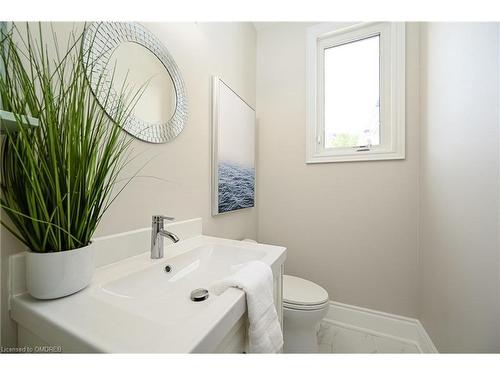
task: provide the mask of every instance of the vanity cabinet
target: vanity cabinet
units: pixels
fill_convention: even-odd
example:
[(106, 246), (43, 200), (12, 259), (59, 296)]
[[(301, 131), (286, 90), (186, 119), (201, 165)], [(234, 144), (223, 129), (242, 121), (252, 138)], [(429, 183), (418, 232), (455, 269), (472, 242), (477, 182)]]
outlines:
[(163, 260), (151, 259), (150, 252), (138, 252), (151, 237), (150, 229), (143, 229), (93, 240), (96, 251), (96, 270), (91, 284), (83, 290), (70, 296), (54, 300), (35, 300), (26, 293), (25, 280), (25, 255), (21, 253), (10, 257), (10, 316), (18, 325), (18, 347), (33, 348), (33, 352), (57, 351), (77, 353), (247, 353), (248, 320), (244, 293), (234, 288), (229, 288), (222, 294), (200, 303), (189, 302), (189, 295), (192, 290), (214, 282), (228, 276), (228, 272), (243, 262), (259, 259), (270, 266), (273, 271), (274, 301), (281, 325), (283, 320), (282, 301), (282, 288), (283, 266), (286, 256), (286, 248), (272, 245), (243, 243), (238, 241), (202, 235), (200, 218), (168, 225), (169, 230), (180, 235), (181, 241), (165, 249), (167, 254)]
[[(27, 348), (34, 353), (39, 352), (53, 353), (56, 352), (88, 352), (87, 348), (81, 347), (76, 343), (67, 342), (64, 346), (65, 350), (62, 350), (62, 346), (60, 342), (56, 343), (38, 336), (20, 324), (18, 324), (18, 346)], [(247, 348), (248, 340), (247, 336), (248, 320), (246, 312), (238, 321), (215, 349), (214, 353), (247, 353)], [(274, 294), (275, 304), (280, 322), (283, 328), (282, 290), (282, 283), (283, 265), (279, 273), (274, 276)]]
[[(30, 352), (37, 353), (78, 352), (78, 353), (89, 352), (88, 348), (82, 346), (75, 342), (66, 342), (63, 346), (61, 342), (51, 342), (51, 338), (45, 338), (38, 336), (22, 325), (18, 323), (18, 346), (29, 348)], [(226, 336), (222, 340), (214, 351), (216, 353), (246, 353), (248, 341), (247, 335), (248, 321), (246, 312), (237, 322)], [(282, 290), (282, 285), (283, 265), (280, 272), (274, 275), (274, 294), (275, 304), (280, 322), (283, 328)]]

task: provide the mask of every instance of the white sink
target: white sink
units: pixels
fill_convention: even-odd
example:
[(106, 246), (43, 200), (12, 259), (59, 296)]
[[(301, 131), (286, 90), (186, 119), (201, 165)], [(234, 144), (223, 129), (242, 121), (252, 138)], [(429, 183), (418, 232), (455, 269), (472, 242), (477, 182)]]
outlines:
[[(183, 234), (179, 243), (166, 246), (164, 259), (150, 259), (149, 246), (149, 233), (146, 229), (119, 236), (112, 236), (100, 242), (99, 253), (103, 259), (111, 254), (129, 254), (127, 258), (114, 263), (101, 261), (105, 265), (98, 268), (90, 286), (80, 292), (62, 299), (46, 301), (35, 300), (26, 293), (15, 294), (11, 300), (11, 317), (22, 327), (49, 343), (63, 343), (66, 351), (117, 352), (212, 352), (246, 312), (244, 293), (240, 290), (231, 288), (219, 296), (211, 295), (206, 301), (194, 302), (190, 299), (191, 292), (198, 288), (208, 289), (212, 283), (235, 272), (247, 261), (260, 260), (270, 265), (275, 276), (279, 274), (286, 255), (286, 249), (282, 247), (244, 242), (206, 236), (199, 234), (186, 238)], [(139, 244), (143, 250), (132, 249)], [(170, 272), (164, 270), (168, 264)], [(182, 234), (182, 227), (178, 231)]]
[[(210, 244), (196, 247), (184, 253), (170, 258), (152, 261), (149, 267), (102, 284), (95, 292), (95, 297), (142, 317), (156, 321), (163, 325), (176, 325), (189, 318), (202, 317), (211, 304), (215, 303), (215, 296), (210, 296), (208, 300), (201, 302), (192, 302), (189, 296), (193, 290), (200, 288), (208, 289), (212, 283), (233, 273), (242, 267), (244, 263), (253, 260), (263, 260), (267, 253), (258, 249), (216, 244)], [(170, 269), (169, 274), (164, 270), (167, 265)]]
[[(244, 263), (254, 260), (260, 260), (264, 258), (266, 253), (257, 249), (251, 249), (225, 245), (211, 244), (197, 247), (187, 252), (171, 258), (159, 260), (148, 268), (131, 274), (102, 285), (103, 291), (119, 298), (132, 299), (146, 299), (151, 298), (170, 299), (179, 297), (188, 300), (190, 291), (197, 288), (207, 287), (216, 280), (226, 277), (241, 268)], [(169, 273), (165, 271), (165, 266), (169, 266)]]

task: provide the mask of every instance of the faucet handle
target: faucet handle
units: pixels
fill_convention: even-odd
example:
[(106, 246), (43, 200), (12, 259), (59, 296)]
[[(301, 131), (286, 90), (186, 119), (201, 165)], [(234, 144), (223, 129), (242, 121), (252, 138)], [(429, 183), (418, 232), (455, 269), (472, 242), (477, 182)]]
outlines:
[(175, 220), (175, 218), (174, 217), (170, 217), (162, 215), (153, 215), (152, 218), (152, 222), (154, 223), (159, 222), (164, 220), (171, 221)]

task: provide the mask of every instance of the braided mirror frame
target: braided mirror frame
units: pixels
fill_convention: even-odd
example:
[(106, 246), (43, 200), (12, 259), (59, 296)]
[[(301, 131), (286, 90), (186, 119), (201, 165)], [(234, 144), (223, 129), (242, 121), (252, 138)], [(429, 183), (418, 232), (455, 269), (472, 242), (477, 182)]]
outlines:
[(188, 116), (188, 103), (185, 85), (179, 70), (174, 60), (166, 48), (157, 37), (140, 24), (127, 22), (93, 22), (86, 28), (83, 40), (87, 79), (96, 98), (106, 113), (111, 119), (115, 120), (119, 95), (112, 86), (113, 66), (110, 66), (110, 60), (114, 51), (121, 43), (132, 42), (141, 45), (155, 55), (166, 69), (172, 80), (176, 95), (176, 105), (174, 113), (168, 121), (155, 123), (147, 122), (137, 117), (132, 112), (122, 127), (126, 132), (141, 140), (152, 143), (165, 143), (175, 138), (182, 132)]

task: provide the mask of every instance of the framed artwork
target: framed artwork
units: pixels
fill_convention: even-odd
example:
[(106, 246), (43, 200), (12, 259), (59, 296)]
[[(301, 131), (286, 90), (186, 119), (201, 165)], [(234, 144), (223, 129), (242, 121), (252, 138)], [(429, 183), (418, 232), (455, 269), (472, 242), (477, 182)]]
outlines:
[(253, 207), (255, 203), (255, 110), (249, 105), (225, 83), (217, 76), (213, 76), (212, 81), (212, 215), (216, 215), (242, 209)]

